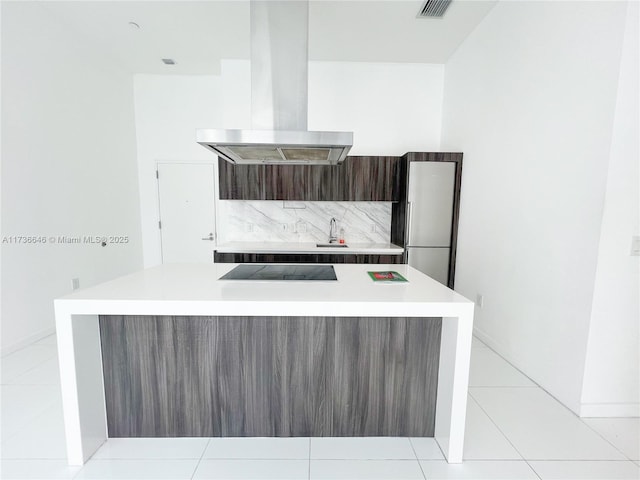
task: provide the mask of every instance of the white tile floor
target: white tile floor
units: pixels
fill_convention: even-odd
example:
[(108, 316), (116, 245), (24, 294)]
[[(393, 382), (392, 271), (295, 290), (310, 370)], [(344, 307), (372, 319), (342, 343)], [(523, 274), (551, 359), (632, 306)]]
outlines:
[(475, 338), (473, 345), (464, 464), (448, 465), (437, 445), (431, 438), (317, 438), (265, 439), (247, 438), (113, 439), (108, 441), (84, 467), (68, 467), (66, 463), (55, 338), (49, 337), (1, 359), (0, 454), (2, 479), (130, 479), (254, 479), (395, 479), (599, 479), (640, 479), (640, 419), (579, 419), (516, 369)]

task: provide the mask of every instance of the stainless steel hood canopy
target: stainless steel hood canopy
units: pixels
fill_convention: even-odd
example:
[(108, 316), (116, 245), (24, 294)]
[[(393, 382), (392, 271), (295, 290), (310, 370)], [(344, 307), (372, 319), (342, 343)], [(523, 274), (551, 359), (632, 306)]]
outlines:
[(228, 161), (237, 164), (339, 164), (345, 159), (352, 144), (352, 134), (347, 132), (324, 132), (269, 130), (197, 130), (197, 142), (213, 151)]
[(345, 159), (353, 143), (353, 134), (349, 132), (312, 132), (307, 130), (308, 68), (308, 2), (284, 0), (252, 0), (250, 4), (251, 36), (251, 102), (252, 130), (231, 130), (199, 129), (196, 133), (198, 143), (210, 149), (223, 158), (235, 164), (339, 164)]

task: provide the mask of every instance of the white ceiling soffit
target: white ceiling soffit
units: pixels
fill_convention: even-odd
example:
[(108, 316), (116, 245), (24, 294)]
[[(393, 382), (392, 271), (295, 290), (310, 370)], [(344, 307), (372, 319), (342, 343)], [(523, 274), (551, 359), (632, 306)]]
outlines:
[[(111, 1), (49, 1), (40, 3), (54, 18), (94, 44), (129, 71), (136, 73), (192, 74), (219, 74), (221, 59), (249, 59), (249, 4), (248, 0), (156, 1)], [(497, 0), (454, 0), (442, 19), (417, 18), (425, 0), (311, 0), (309, 10), (309, 60), (418, 63), (444, 63), (495, 4)], [(162, 58), (175, 59), (176, 65), (162, 64)], [(141, 26), (139, 30), (129, 27), (131, 20)]]
[[(102, 1), (80, 0), (76, 1), (53, 1), (39, 2), (52, 16), (78, 34), (87, 39), (130, 72), (156, 74), (220, 74), (220, 60), (224, 58), (236, 59), (249, 57), (249, 1), (210, 1), (136, 1), (124, 0)], [(175, 65), (164, 65), (162, 58), (175, 60)], [(139, 31), (130, 27), (128, 22), (135, 22), (140, 26)]]

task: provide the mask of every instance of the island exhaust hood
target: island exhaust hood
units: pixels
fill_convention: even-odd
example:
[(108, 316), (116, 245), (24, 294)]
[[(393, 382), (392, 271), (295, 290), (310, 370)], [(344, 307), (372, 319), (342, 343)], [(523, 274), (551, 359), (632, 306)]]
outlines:
[(196, 131), (197, 142), (231, 163), (238, 164), (338, 164), (344, 161), (353, 143), (353, 133), (347, 132), (307, 131), (308, 75), (308, 1), (268, 0), (252, 0), (250, 4), (251, 52), (251, 130), (234, 130), (200, 129)]

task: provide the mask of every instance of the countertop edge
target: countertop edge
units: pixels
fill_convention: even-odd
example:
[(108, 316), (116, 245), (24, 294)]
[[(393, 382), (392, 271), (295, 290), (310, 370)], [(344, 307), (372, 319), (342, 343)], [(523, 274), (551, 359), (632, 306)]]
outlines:
[(370, 247), (357, 245), (345, 247), (320, 247), (298, 246), (284, 246), (280, 245), (276, 246), (240, 245), (235, 244), (225, 245), (215, 246), (213, 250), (218, 253), (244, 253), (267, 254), (339, 254), (343, 255), (348, 254), (369, 254), (374, 255), (378, 254), (385, 255), (402, 255), (405, 248), (397, 246), (374, 246)]

